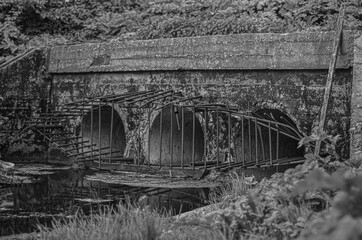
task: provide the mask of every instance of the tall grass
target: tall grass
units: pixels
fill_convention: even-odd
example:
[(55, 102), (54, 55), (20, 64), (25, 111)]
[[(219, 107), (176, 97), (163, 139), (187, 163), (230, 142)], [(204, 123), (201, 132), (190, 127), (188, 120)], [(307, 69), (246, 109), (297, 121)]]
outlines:
[(93, 214), (89, 216), (86, 216), (79, 214), (68, 221), (54, 220), (51, 228), (40, 227), (40, 238), (43, 239), (80, 240), (84, 240), (123, 239), (127, 240), (129, 239), (152, 240), (156, 239), (160, 236), (166, 222), (164, 218), (155, 212), (147, 210), (148, 209), (143, 210), (133, 207), (120, 205), (116, 208), (110, 208), (102, 211), (98, 214)]
[(142, 209), (129, 205), (126, 206), (120, 205), (115, 208), (110, 208), (102, 211), (98, 214), (94, 214), (87, 216), (80, 214), (69, 220), (54, 220), (52, 226), (48, 228), (43, 226), (39, 226), (40, 233), (38, 235), (40, 239), (69, 240), (111, 240), (115, 239), (120, 240), (174, 240), (188, 239), (192, 240), (205, 239), (215, 240), (222, 239), (226, 239), (220, 231), (202, 226), (189, 226), (174, 224), (174, 219), (169, 216), (162, 215), (154, 211), (149, 210), (148, 208)]
[[(46, 239), (77, 240), (120, 239), (130, 240), (137, 239), (154, 240), (208, 239), (212, 240), (221, 239), (227, 240), (236, 239), (258, 240), (265, 239), (296, 239), (313, 214), (312, 210), (305, 204), (295, 204), (288, 195), (287, 188), (273, 182), (279, 179), (270, 179), (257, 185), (253, 178), (247, 178), (241, 177), (236, 174), (231, 174), (225, 186), (211, 193), (210, 200), (211, 206), (205, 210), (179, 218), (163, 215), (147, 208), (143, 209), (130, 205), (120, 205), (116, 208), (110, 208), (99, 213), (88, 216), (80, 214), (68, 221), (55, 220), (51, 228), (40, 227), (40, 239)], [(284, 175), (278, 175), (281, 180)]]
[(217, 205), (222, 202), (230, 199), (234, 199), (244, 195), (248, 194), (249, 190), (256, 184), (253, 177), (244, 177), (240, 176), (235, 172), (231, 172), (229, 175), (228, 179), (221, 188), (215, 189), (214, 190), (210, 192), (209, 198), (209, 202), (212, 204), (216, 204)]

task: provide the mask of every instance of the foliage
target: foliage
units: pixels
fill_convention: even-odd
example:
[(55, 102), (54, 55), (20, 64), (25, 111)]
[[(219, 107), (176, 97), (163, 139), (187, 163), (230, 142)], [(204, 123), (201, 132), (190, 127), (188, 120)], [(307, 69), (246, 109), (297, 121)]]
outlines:
[(58, 220), (53, 221), (51, 228), (47, 228), (43, 226), (39, 226), (40, 234), (38, 235), (40, 239), (58, 239), (67, 240), (88, 239), (92, 240), (99, 239), (140, 239), (151, 240), (155, 239), (166, 240), (189, 239), (208, 239), (212, 240), (222, 239), (222, 234), (212, 229), (207, 229), (196, 227), (192, 229), (188, 228), (186, 229), (181, 227), (177, 228), (172, 227), (170, 223), (172, 221), (170, 217), (160, 215), (147, 209), (142, 210), (130, 205), (124, 206), (119, 204), (118, 207), (104, 210), (99, 214), (95, 214), (90, 216), (86, 216), (79, 214), (70, 219)]
[(195, 214), (187, 214), (182, 217), (174, 218), (159, 215), (146, 209), (141, 210), (137, 208), (120, 206), (118, 211), (113, 210), (89, 217), (78, 216), (67, 223), (56, 221), (52, 229), (41, 229), (42, 239), (77, 239), (84, 236), (88, 239), (98, 239), (105, 236), (109, 239), (117, 238), (132, 239), (274, 239), (337, 239), (361, 239), (362, 209), (359, 202), (362, 197), (362, 177), (360, 169), (345, 169), (341, 167), (336, 171), (330, 174), (313, 158), (309, 158), (304, 164), (288, 170), (284, 173), (276, 173), (269, 179), (264, 179), (257, 184), (252, 178), (242, 178), (234, 174), (229, 175), (230, 184), (225, 186), (221, 193), (213, 197), (214, 206), (207, 208)]
[[(0, 112), (0, 155), (7, 157), (17, 152), (21, 152), (25, 154), (36, 153), (44, 150), (43, 137), (42, 137), (34, 131), (28, 127), (26, 128), (24, 127), (21, 119), (29, 119), (30, 115), (30, 108), (23, 106), (13, 97), (8, 97), (4, 99), (0, 97), (0, 104), (3, 108)], [(24, 108), (20, 112), (19, 110), (20, 106)], [(22, 131), (13, 131), (18, 129)]]
[[(312, 132), (314, 132), (310, 136), (306, 136), (299, 141), (299, 147), (305, 146), (304, 147), (307, 153), (306, 156), (307, 159), (312, 159), (317, 162), (319, 166), (330, 172), (333, 172), (341, 168), (354, 169), (358, 169), (362, 164), (362, 159), (349, 159), (345, 160), (341, 159), (337, 153), (336, 148), (341, 142), (340, 135), (333, 136), (326, 133), (318, 131), (318, 128), (314, 128)], [(313, 154), (314, 152), (314, 146), (317, 141), (322, 141), (322, 146), (321, 153), (317, 156)]]
[(309, 148), (313, 146), (318, 141), (320, 141), (324, 143), (324, 152), (332, 156), (338, 160), (338, 156), (336, 152), (336, 147), (337, 143), (340, 139), (340, 135), (336, 135), (336, 136), (329, 135), (325, 132), (319, 132), (315, 129), (311, 132), (313, 132), (310, 136), (306, 136), (299, 141), (299, 143), (298, 148), (302, 146), (307, 146), (307, 144)]
[(306, 223), (314, 213), (307, 204), (294, 201), (293, 188), (293, 182), (298, 181), (315, 167), (312, 161), (294, 170), (290, 170), (285, 174), (275, 174), (271, 180), (264, 180), (258, 184), (251, 178), (243, 179), (235, 175), (231, 175), (232, 184), (224, 190), (224, 194), (220, 196), (220, 202), (217, 209), (211, 207), (211, 212), (207, 212), (195, 217), (172, 218), (167, 216), (162, 216), (146, 209), (141, 210), (134, 207), (119, 206), (119, 209), (102, 212), (98, 215), (85, 216), (79, 215), (69, 221), (55, 221), (51, 229), (40, 227), (41, 239), (78, 239), (82, 238), (91, 239), (189, 239), (291, 239), (298, 236)]
[(26, 36), (22, 34), (19, 30), (13, 23), (9, 22), (4, 22), (6, 23), (0, 23), (0, 60), (7, 60), (19, 53), (25, 49)]
[[(321, 133), (306, 137), (299, 144), (312, 144), (318, 140), (324, 141), (326, 152), (330, 153), (329, 157), (316, 156), (312, 154), (307, 154), (305, 163), (283, 173), (276, 173), (269, 179), (264, 179), (255, 186), (252, 180), (235, 177), (231, 182), (231, 186), (224, 189), (223, 193), (218, 200), (217, 209), (213, 208), (207, 213), (203, 215), (187, 217), (177, 220), (179, 225), (200, 225), (221, 231), (227, 239), (325, 239), (329, 238), (336, 239), (357, 239), (361, 236), (359, 230), (353, 234), (344, 232), (340, 225), (352, 230), (356, 230), (361, 222), (360, 219), (352, 220), (362, 214), (361, 208), (357, 205), (362, 196), (361, 179), (362, 175), (358, 175), (358, 171), (343, 163), (337, 164), (334, 150), (339, 137)], [(326, 173), (336, 170), (331, 174)], [(348, 173), (342, 169), (348, 169)], [(337, 220), (335, 216), (340, 216)]]
[[(195, 218), (183, 218), (173, 221), (146, 210), (122, 207), (88, 217), (80, 216), (70, 220), (67, 224), (59, 221), (54, 223), (54, 230), (41, 228), (41, 238), (46, 239), (178, 239), (186, 238), (193, 239), (236, 239), (240, 237), (247, 239), (361, 239), (362, 210), (359, 203), (362, 196), (361, 176), (359, 170), (352, 169), (352, 165), (359, 167), (362, 161), (341, 163), (334, 150), (339, 138), (322, 133), (306, 137), (299, 144), (313, 146), (313, 142), (320, 140), (325, 142), (325, 156), (306, 155), (307, 160), (304, 164), (283, 173), (274, 174), (271, 179), (265, 179), (256, 185), (252, 179), (244, 179), (234, 176), (227, 187), (214, 200), (220, 201), (217, 209)], [(344, 29), (362, 30), (362, 14), (360, 1), (356, 0), (343, 1), (315, 0), (182, 0), (171, 1), (131, 0), (78, 0), (74, 1), (64, 0), (53, 1), (43, 0), (15, 0), (0, 2), (0, 64), (30, 47), (48, 46), (58, 44), (71, 44), (77, 42), (134, 39), (149, 39), (175, 37), (183, 37), (245, 33), (316, 31), (334, 30), (341, 3), (347, 3)], [(18, 149), (26, 146), (26, 137), (25, 141), (18, 141)], [(10, 139), (0, 139), (0, 145), (6, 143)], [(35, 135), (29, 132), (28, 137), (32, 141)], [(342, 171), (343, 167), (349, 170)]]
[(155, 239), (160, 236), (162, 227), (165, 223), (163, 219), (157, 214), (148, 210), (144, 211), (136, 208), (132, 208), (119, 205), (117, 209), (110, 209), (103, 211), (97, 215), (92, 215), (89, 217), (83, 216), (80, 214), (74, 218), (69, 220), (66, 224), (62, 221), (53, 221), (52, 230), (44, 227), (40, 227), (41, 235), (41, 239), (70, 239), (74, 240), (79, 239), (141, 239)]
[[(337, 144), (340, 140), (340, 135), (333, 136), (329, 135), (325, 132), (318, 131), (318, 127), (312, 130), (313, 133), (309, 136), (306, 136), (299, 141), (298, 148), (304, 146), (308, 153), (306, 157), (308, 159), (312, 159), (318, 162), (319, 166), (325, 168), (326, 170), (333, 171), (341, 167), (352, 166), (350, 165), (358, 164), (348, 161), (342, 162), (341, 159), (337, 153), (336, 148)], [(314, 147), (317, 141), (321, 141), (322, 148), (320, 155), (314, 155)]]
[(217, 210), (213, 209), (205, 214), (196, 217), (192, 216), (187, 216), (178, 220), (175, 224), (180, 225), (202, 226), (223, 232), (224, 236), (229, 239), (293, 239), (299, 236), (305, 224), (315, 214), (313, 210), (321, 210), (310, 201), (318, 196), (328, 201), (328, 197), (316, 192), (312, 192), (300, 194), (296, 191), (296, 184), (304, 179), (313, 169), (318, 168), (317, 161), (310, 160), (294, 169), (290, 169), (284, 173), (276, 173), (269, 179), (264, 179), (257, 184), (250, 178), (243, 179), (233, 176), (231, 188), (227, 187), (223, 192), (219, 199), (220, 203), (217, 206)]
[(233, 34), (239, 33), (280, 32), (311, 31), (326, 31), (334, 29), (340, 6), (344, 1), (347, 5), (345, 23), (345, 29), (362, 30), (362, 13), (360, 9), (361, 3), (357, 0), (342, 1), (318, 0), (226, 0), (185, 0), (167, 1), (135, 0), (78, 0), (74, 1), (64, 0), (53, 1), (41, 0), (13, 0), (0, 2), (0, 62), (5, 60), (31, 46), (48, 45), (90, 41), (103, 41), (109, 39), (150, 39), (159, 38)]
[(362, 236), (361, 226), (362, 220), (362, 209), (360, 203), (362, 196), (362, 176), (360, 170), (352, 169), (354, 170), (340, 170), (330, 175), (317, 169), (308, 176), (302, 185), (304, 190), (311, 189), (321, 189), (325, 191), (329, 190), (336, 193), (333, 200), (332, 205), (329, 211), (324, 212), (308, 224), (302, 234), (301, 239), (347, 239), (345, 240), (360, 239)]
[(37, 134), (31, 130), (27, 131), (26, 131), (21, 134), (17, 135), (9, 135), (8, 138), (8, 145), (7, 149), (6, 154), (9, 155), (16, 152), (20, 152), (26, 154), (32, 153), (35, 152), (41, 152), (45, 150), (41, 140)]

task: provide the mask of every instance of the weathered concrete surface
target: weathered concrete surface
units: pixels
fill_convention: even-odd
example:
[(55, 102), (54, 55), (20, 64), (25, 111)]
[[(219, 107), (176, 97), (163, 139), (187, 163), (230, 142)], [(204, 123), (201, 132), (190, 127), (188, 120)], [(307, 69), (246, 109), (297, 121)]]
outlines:
[[(53, 78), (52, 100), (55, 107), (81, 98), (134, 91), (156, 89), (172, 89), (181, 91), (186, 96), (202, 95), (205, 101), (230, 103), (239, 106), (240, 111), (254, 111), (265, 108), (278, 109), (292, 118), (303, 133), (309, 134), (318, 121), (327, 72), (332, 50), (334, 32), (317, 33), (267, 34), (247, 34), (186, 38), (164, 39), (141, 41), (115, 42), (60, 46), (52, 48), (50, 52), (48, 70)], [(348, 140), (351, 109), (351, 101), (352, 67), (358, 67), (354, 61), (353, 43), (356, 33), (345, 31), (343, 35), (342, 49), (338, 59), (336, 76), (331, 96), (326, 130), (331, 134), (341, 134), (344, 140)], [(125, 129), (129, 134), (137, 129), (133, 121), (137, 114), (125, 109)], [(348, 143), (339, 148), (340, 152), (343, 156), (348, 157), (349, 151)]]
[(352, 89), (351, 106), (352, 110), (351, 115), (351, 143), (350, 147), (351, 151), (351, 159), (360, 161), (362, 158), (362, 34), (356, 37), (354, 44), (354, 49), (353, 72), (353, 80)]
[(9, 138), (12, 129), (22, 128), (24, 120), (28, 120), (35, 115), (45, 111), (49, 96), (50, 81), (46, 80), (47, 73), (46, 70), (46, 50), (33, 49), (5, 63), (0, 66), (0, 144), (0, 155), (4, 155), (7, 160), (25, 160), (43, 159), (41, 140), (33, 133), (27, 132), (23, 135)]
[[(270, 33), (260, 34), (246, 34), (184, 38), (164, 39), (141, 41), (122, 41), (106, 43), (94, 43), (75, 45), (60, 46), (52, 48), (50, 55), (49, 73), (78, 73), (127, 71), (206, 70), (245, 69), (328, 69), (333, 43), (334, 32), (314, 32), (312, 33), (299, 33), (277, 34)], [(343, 35), (342, 50), (337, 62), (337, 68), (348, 68), (352, 66), (353, 52), (353, 32), (345, 31)]]
[(35, 98), (33, 99), (41, 98), (46, 99), (48, 96), (48, 91), (49, 83), (45, 82), (44, 79), (46, 72), (46, 54), (45, 50), (35, 49), (20, 57), (14, 61), (9, 61), (8, 65), (6, 63), (0, 66), (0, 96), (4, 98), (14, 97), (21, 98)]
[[(86, 96), (98, 96), (104, 94), (114, 94), (138, 90), (161, 89), (173, 89), (182, 91), (186, 96), (203, 95), (205, 101), (230, 103), (239, 106), (241, 111), (253, 111), (264, 108), (279, 109), (293, 119), (305, 134), (309, 134), (319, 120), (319, 113), (333, 45), (334, 32), (321, 32), (317, 33), (265, 34), (240, 34), (236, 35), (165, 39), (142, 41), (99, 43), (55, 47), (51, 50), (50, 57), (49, 72), (54, 75), (54, 101), (56, 105)], [(346, 30), (343, 34), (342, 47), (338, 58), (336, 78), (334, 82), (326, 130), (332, 134), (341, 134), (345, 141), (349, 138), (350, 97), (353, 60), (353, 43), (355, 33)], [(340, 153), (348, 157), (348, 144), (340, 148)]]
[[(278, 109), (292, 118), (304, 134), (309, 134), (318, 120), (329, 62), (331, 58), (333, 32), (321, 33), (264, 34), (248, 34), (186, 38), (165, 39), (142, 41), (99, 43), (53, 47), (50, 52), (48, 66), (44, 51), (39, 50), (10, 64), (5, 68), (0, 70), (0, 96), (5, 98), (30, 96), (42, 100), (35, 103), (35, 112), (44, 111), (50, 85), (45, 76), (45, 64), (53, 80), (52, 102), (54, 106), (82, 98), (110, 94), (116, 94), (132, 91), (156, 89), (174, 89), (183, 92), (185, 96), (203, 95), (205, 101), (230, 103), (239, 106), (240, 111), (253, 111), (264, 108)], [(349, 129), (351, 109), (352, 68), (353, 66), (353, 100), (352, 129), (355, 134), (351, 145), (357, 152), (361, 150), (362, 135), (360, 106), (362, 98), (360, 93), (362, 48), (362, 40), (357, 38), (354, 50), (353, 42), (358, 34), (347, 31), (343, 33), (342, 49), (338, 59), (336, 76), (330, 101), (327, 125), (327, 131), (332, 134), (341, 134), (345, 140), (349, 140)], [(131, 132), (135, 130), (133, 119), (137, 115), (126, 109), (125, 130)], [(348, 158), (349, 148), (345, 144), (339, 151)]]
[[(64, 74), (54, 74), (54, 87), (53, 102), (58, 105), (82, 98), (84, 96), (98, 96), (104, 94), (117, 94), (130, 91), (157, 89), (174, 89), (180, 91), (186, 96), (202, 95), (204, 101), (229, 103), (237, 105), (241, 111), (254, 111), (265, 108), (278, 109), (293, 119), (305, 134), (309, 134), (318, 121), (320, 108), (322, 104), (325, 83), (328, 70), (290, 70), (286, 71), (270, 70), (263, 70), (213, 71), (168, 71), (146, 72), (110, 73)], [(344, 139), (349, 139), (350, 96), (352, 73), (351, 69), (337, 70), (333, 86), (330, 105), (328, 114), (327, 129), (331, 134), (341, 134)], [(127, 123), (132, 131), (132, 116), (127, 116)], [(348, 155), (348, 147), (344, 146), (341, 150), (344, 156)]]

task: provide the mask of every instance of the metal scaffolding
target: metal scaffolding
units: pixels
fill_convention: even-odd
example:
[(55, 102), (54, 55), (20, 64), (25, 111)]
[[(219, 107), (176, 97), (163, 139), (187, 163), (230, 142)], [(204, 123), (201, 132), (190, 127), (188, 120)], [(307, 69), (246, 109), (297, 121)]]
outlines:
[[(35, 129), (43, 134), (45, 139), (54, 147), (58, 147), (77, 162), (81, 162), (90, 167), (101, 169), (112, 169), (142, 171), (179, 171), (188, 176), (192, 175), (201, 170), (229, 170), (235, 168), (243, 168), (269, 166), (291, 163), (303, 162), (305, 158), (298, 156), (282, 156), (280, 151), (282, 146), (282, 138), (297, 142), (303, 137), (295, 125), (286, 119), (275, 119), (273, 115), (241, 112), (235, 107), (223, 104), (202, 102), (202, 96), (185, 97), (179, 92), (172, 91), (152, 90), (87, 98), (65, 104), (60, 110), (42, 114), (32, 122)], [(131, 154), (115, 145), (115, 136), (120, 134), (114, 131), (116, 126), (115, 117), (119, 109), (135, 111), (133, 123), (136, 127), (132, 133), (126, 133), (128, 139), (132, 138), (136, 152)], [(158, 137), (157, 141), (151, 140), (151, 132), (152, 128)], [(84, 123), (86, 115), (90, 119), (90, 123)], [(158, 153), (157, 162), (154, 161), (156, 149)], [(105, 113), (105, 107), (111, 113)], [(88, 125), (87, 137), (85, 131)], [(166, 148), (168, 152), (165, 158)], [(168, 136), (164, 135), (167, 130)], [(175, 156), (179, 161), (174, 160)], [(191, 145), (191, 149), (186, 147)]]

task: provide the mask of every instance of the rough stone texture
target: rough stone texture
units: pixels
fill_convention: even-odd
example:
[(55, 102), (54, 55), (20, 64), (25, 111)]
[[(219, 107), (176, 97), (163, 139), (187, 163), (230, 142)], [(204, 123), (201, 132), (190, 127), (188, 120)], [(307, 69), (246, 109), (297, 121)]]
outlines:
[[(60, 46), (51, 49), (49, 59), (49, 72), (54, 78), (54, 90), (52, 99), (55, 106), (84, 97), (98, 96), (106, 94), (115, 94), (132, 91), (155, 89), (172, 89), (183, 92), (187, 96), (202, 95), (205, 101), (230, 103), (239, 107), (240, 111), (254, 111), (265, 108), (278, 109), (293, 119), (302, 132), (308, 135), (319, 120), (319, 115), (332, 49), (334, 32), (267, 34), (247, 34), (138, 41), (100, 43)], [(351, 107), (352, 66), (354, 68), (355, 79), (358, 79), (360, 56), (353, 51), (353, 42), (357, 33), (346, 31), (343, 34), (342, 46), (337, 62), (337, 66), (328, 113), (326, 130), (331, 134), (341, 134), (344, 141), (349, 139)], [(133, 119), (139, 115), (129, 110), (125, 110), (125, 127), (127, 132), (137, 131)], [(340, 152), (346, 159), (349, 154), (349, 145), (338, 146)], [(359, 81), (354, 81), (354, 96), (361, 97), (357, 91), (362, 85)], [(358, 110), (357, 100), (353, 117), (357, 119), (362, 115)], [(352, 146), (362, 138), (357, 133)], [(359, 125), (354, 121), (357, 131)]]
[[(187, 96), (202, 95), (205, 101), (230, 103), (238, 106), (241, 111), (253, 111), (264, 108), (278, 109), (292, 118), (303, 133), (309, 134), (318, 120), (332, 48), (333, 32), (323, 33), (262, 34), (244, 34), (236, 35), (121, 42), (99, 43), (53, 47), (50, 52), (48, 69), (53, 79), (52, 99), (54, 107), (80, 98), (133, 91), (155, 89), (174, 89), (182, 92)], [(351, 107), (353, 108), (351, 129), (354, 134), (351, 145), (352, 153), (360, 154), (362, 141), (361, 118), (362, 95), (360, 91), (362, 87), (362, 52), (362, 42), (361, 37), (354, 39), (359, 34), (346, 31), (343, 35), (342, 49), (338, 59), (336, 76), (334, 81), (327, 120), (327, 131), (332, 134), (341, 134), (345, 141), (349, 138), (349, 130)], [(5, 98), (16, 97), (30, 97), (44, 100), (35, 102), (34, 112), (44, 111), (50, 83), (45, 81), (44, 65), (46, 61), (44, 51), (36, 50), (0, 69), (0, 96)], [(136, 127), (133, 120), (138, 114), (125, 109), (125, 129), (129, 132), (135, 131)], [(348, 157), (349, 147), (345, 145), (339, 148), (344, 157)], [(351, 106), (352, 68), (353, 66), (353, 100)]]
[(34, 50), (29, 52), (25, 55), (19, 58), (15, 61), (12, 61), (7, 64), (0, 66), (0, 96), (4, 98), (14, 97), (21, 98), (46, 99), (48, 96), (48, 88), (49, 84), (44, 81), (44, 77), (46, 73), (46, 68), (45, 64), (46, 60), (46, 52), (43, 50)]
[[(174, 89), (182, 92), (187, 96), (202, 95), (204, 101), (213, 102), (222, 102), (237, 105), (241, 111), (254, 111), (264, 108), (279, 109), (293, 119), (303, 133), (310, 134), (311, 130), (319, 120), (319, 113), (323, 98), (324, 87), (328, 70), (290, 70), (286, 71), (270, 70), (251, 70), (227, 71), (173, 71), (110, 73), (64, 74), (54, 75), (54, 87), (53, 102), (57, 105), (79, 99), (85, 96), (99, 96), (105, 94), (117, 94), (130, 91), (153, 89)], [(327, 131), (332, 134), (341, 134), (344, 139), (349, 139), (350, 96), (352, 73), (351, 69), (337, 70), (332, 92), (327, 124)], [(348, 158), (348, 146), (344, 146), (339, 150)], [(127, 123), (131, 127), (132, 117), (127, 117)], [(128, 130), (132, 130), (129, 126)]]
[[(50, 81), (46, 81), (46, 51), (35, 49), (27, 52), (5, 63), (0, 66), (0, 136), (0, 154), (4, 154), (7, 160), (25, 160), (43, 159), (43, 155), (39, 150), (44, 149), (39, 138), (32, 133), (28, 132), (21, 136), (8, 138), (10, 135), (14, 135), (17, 129), (22, 128), (24, 120), (28, 120), (35, 115), (45, 111), (49, 96)], [(1, 124), (2, 118), (5, 124)], [(9, 130), (14, 128), (14, 132)], [(5, 147), (4, 146), (10, 143), (10, 145)]]
[[(333, 44), (334, 32), (314, 32), (312, 33), (300, 33), (278, 34), (269, 33), (259, 34), (244, 34), (220, 36), (213, 36), (186, 38), (163, 39), (140, 41), (117, 41), (106, 43), (94, 43), (75, 45), (60, 46), (52, 48), (50, 58), (49, 73), (106, 72), (123, 71), (174, 70), (211, 70), (234, 69), (328, 69)], [(353, 33), (345, 31), (343, 35), (342, 50), (337, 62), (337, 68), (348, 68), (352, 66), (352, 53)]]
[(352, 110), (351, 117), (351, 147), (350, 145), (351, 153), (351, 159), (356, 160), (362, 160), (362, 36), (360, 35), (355, 38), (354, 44), (354, 50), (353, 73), (353, 80), (352, 89), (351, 106)]

